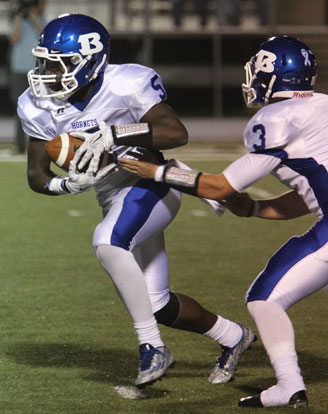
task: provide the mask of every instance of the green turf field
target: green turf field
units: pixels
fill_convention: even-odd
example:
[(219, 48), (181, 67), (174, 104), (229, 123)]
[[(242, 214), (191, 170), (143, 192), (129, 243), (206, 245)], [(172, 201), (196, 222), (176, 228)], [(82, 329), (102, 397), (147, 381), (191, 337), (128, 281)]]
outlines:
[[(133, 413), (218, 414), (253, 413), (262, 411), (237, 408), (238, 399), (274, 384), (273, 374), (259, 340), (242, 358), (234, 381), (221, 385), (209, 385), (207, 378), (219, 352), (218, 346), (204, 337), (163, 327), (161, 333), (177, 362), (164, 379), (145, 390), (142, 395), (135, 395), (133, 386), (137, 371), (138, 345), (129, 317), (116, 295), (110, 281), (96, 260), (91, 247), (93, 229), (102, 217), (93, 192), (76, 196), (48, 197), (35, 194), (27, 188), (24, 163), (0, 163), (1, 190), (1, 304), (0, 355), (0, 414), (118, 414)], [(303, 233), (314, 220), (311, 216), (287, 222), (277, 222), (237, 218), (228, 213), (219, 219), (199, 201), (189, 196), (184, 196), (182, 207), (177, 217), (166, 232), (166, 242), (170, 260), (172, 289), (191, 295), (210, 310), (245, 324), (254, 325), (243, 303), (246, 289), (273, 252), (291, 235)], [(326, 414), (328, 410), (328, 390), (327, 297), (321, 291), (290, 309), (289, 313), (294, 321), (300, 362), (308, 389), (310, 407), (301, 410), (302, 414)], [(196, 168), (214, 172), (222, 169), (227, 162), (190, 162)], [(255, 190), (265, 189), (274, 194), (282, 190), (269, 178), (257, 184)], [(262, 409), (263, 413), (286, 413), (294, 411), (288, 408)]]

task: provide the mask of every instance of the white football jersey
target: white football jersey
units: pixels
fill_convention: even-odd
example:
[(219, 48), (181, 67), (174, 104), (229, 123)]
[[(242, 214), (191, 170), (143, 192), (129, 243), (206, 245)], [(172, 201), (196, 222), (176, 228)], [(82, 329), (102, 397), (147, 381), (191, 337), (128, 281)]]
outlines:
[(306, 203), (310, 211), (320, 217), (324, 214), (328, 214), (328, 176), (327, 172), (328, 166), (328, 95), (316, 93), (311, 97), (288, 99), (262, 107), (249, 121), (244, 132), (244, 143), (248, 150), (247, 154), (234, 162), (224, 170), (224, 174), (236, 191), (241, 192), (254, 183), (270, 173), (289, 188), (296, 190)]
[[(104, 121), (108, 126), (113, 125), (138, 123), (145, 114), (156, 104), (166, 99), (166, 93), (160, 77), (153, 69), (136, 64), (124, 64), (120, 65), (108, 65), (104, 73), (102, 83), (98, 82), (94, 91), (87, 101), (82, 103), (74, 102), (70, 99), (64, 102), (57, 99), (36, 99), (29, 88), (19, 97), (18, 106), (18, 113), (21, 119), (23, 129), (26, 134), (32, 137), (48, 141), (64, 132), (79, 131), (92, 131), (97, 129), (100, 121)], [(112, 189), (120, 185), (136, 179), (134, 175), (120, 169), (96, 185), (96, 189), (98, 193)], [(138, 150), (134, 147), (114, 146), (116, 156), (124, 156), (125, 153)], [(100, 193), (97, 198), (102, 198)]]

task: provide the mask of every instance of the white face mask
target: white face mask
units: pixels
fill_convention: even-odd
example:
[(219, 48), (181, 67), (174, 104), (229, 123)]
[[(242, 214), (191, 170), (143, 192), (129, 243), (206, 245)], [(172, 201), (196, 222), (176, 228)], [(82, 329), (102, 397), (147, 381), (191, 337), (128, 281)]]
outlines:
[[(88, 57), (83, 59), (82, 56), (77, 53), (68, 56), (64, 54), (49, 54), (46, 48), (37, 47), (31, 51), (36, 59), (35, 68), (28, 72), (28, 80), (32, 91), (35, 96), (39, 98), (55, 98), (65, 100), (75, 92), (79, 85), (76, 76), (81, 69), (89, 61)], [(75, 69), (71, 71), (71, 67), (75, 67)]]

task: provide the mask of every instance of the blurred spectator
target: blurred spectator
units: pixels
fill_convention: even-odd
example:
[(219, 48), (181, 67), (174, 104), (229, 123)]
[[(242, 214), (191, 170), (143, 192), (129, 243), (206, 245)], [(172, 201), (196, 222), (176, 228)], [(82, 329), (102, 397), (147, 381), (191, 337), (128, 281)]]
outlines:
[(15, 108), (15, 141), (18, 153), (24, 153), (26, 148), (25, 135), (22, 129), (21, 124), (16, 112), (17, 101), (19, 96), (28, 87), (27, 76), (27, 72), (34, 66), (34, 59), (31, 52), (32, 48), (37, 42), (39, 36), (46, 22), (43, 16), (46, 0), (18, 0), (14, 8), (13, 17), (13, 29), (10, 35), (11, 52), (10, 61), (10, 98)]
[[(172, 9), (174, 24), (176, 28), (177, 28), (181, 27), (183, 15), (184, 13), (184, 6), (185, 0), (172, 0), (173, 4), (172, 5)], [(207, 23), (208, 19), (208, 0), (194, 0), (195, 5), (198, 13), (199, 15), (199, 23), (201, 27), (205, 27)]]
[(216, 0), (217, 6), (217, 20), (219, 25), (239, 25), (241, 21), (242, 8), (244, 7), (247, 2), (251, 4), (255, 8), (257, 12), (260, 25), (267, 25), (269, 22), (270, 0)]
[(255, 0), (255, 1), (257, 8), (259, 20), (260, 25), (268, 25), (269, 23), (269, 14), (271, 9), (270, 8), (270, 0)]
[(217, 0), (217, 19), (218, 25), (239, 25), (241, 17), (241, 4), (242, 0), (228, 0), (230, 1), (222, 0)]

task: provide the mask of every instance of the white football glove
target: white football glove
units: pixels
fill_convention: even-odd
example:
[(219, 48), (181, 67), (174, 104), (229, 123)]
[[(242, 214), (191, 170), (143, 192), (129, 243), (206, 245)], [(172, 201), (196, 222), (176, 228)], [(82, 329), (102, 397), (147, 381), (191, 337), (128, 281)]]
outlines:
[(95, 184), (96, 180), (92, 172), (88, 171), (84, 172), (86, 173), (78, 172), (75, 165), (72, 160), (69, 167), (69, 176), (65, 183), (67, 190), (72, 194), (77, 194), (88, 191)]
[(81, 169), (90, 161), (90, 165), (88, 167), (88, 172), (92, 174), (96, 174), (98, 170), (99, 163), (101, 154), (105, 151), (111, 152), (111, 148), (113, 144), (113, 137), (112, 132), (110, 126), (109, 128), (103, 120), (99, 124), (99, 130), (93, 133), (83, 132), (71, 132), (72, 136), (82, 139), (84, 142), (77, 151), (72, 161), (74, 166), (74, 170)]
[(108, 174), (113, 171), (117, 169), (117, 163), (112, 163), (103, 168), (95, 174), (89, 169), (85, 173), (79, 172), (76, 168), (76, 164), (71, 160), (69, 168), (69, 176), (70, 177), (66, 178), (65, 185), (68, 191), (72, 194), (77, 194), (88, 191), (91, 187)]

